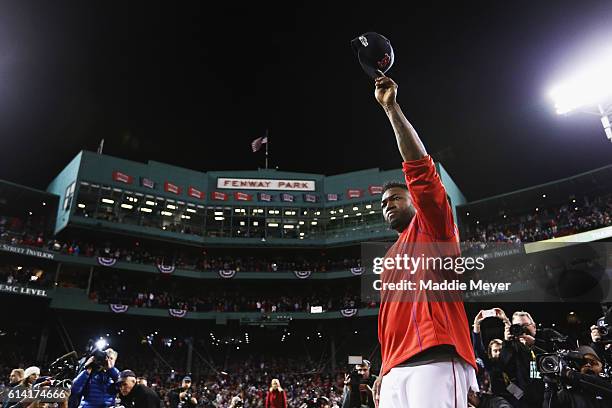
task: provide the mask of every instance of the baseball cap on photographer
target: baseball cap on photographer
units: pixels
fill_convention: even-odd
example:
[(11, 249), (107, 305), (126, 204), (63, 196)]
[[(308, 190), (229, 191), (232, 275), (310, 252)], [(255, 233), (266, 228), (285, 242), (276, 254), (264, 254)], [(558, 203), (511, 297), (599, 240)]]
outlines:
[(600, 356), (596, 353), (594, 349), (588, 346), (584, 345), (581, 345), (577, 350), (577, 351), (583, 358), (588, 354), (593, 355), (598, 361), (602, 362), (602, 360)]
[(367, 32), (351, 40), (351, 46), (360, 63), (362, 68), (368, 76), (374, 79), (380, 76), (377, 72), (378, 70), (385, 73), (390, 69), (394, 62), (394, 52), (390, 42), (387, 38), (380, 34), (373, 32)]
[(122, 382), (126, 380), (127, 378), (132, 377), (136, 377), (135, 373), (131, 370), (127, 369), (121, 372), (118, 379), (118, 382)]
[(182, 381), (187, 382), (191, 382), (192, 380), (190, 376), (185, 376), (182, 380)]

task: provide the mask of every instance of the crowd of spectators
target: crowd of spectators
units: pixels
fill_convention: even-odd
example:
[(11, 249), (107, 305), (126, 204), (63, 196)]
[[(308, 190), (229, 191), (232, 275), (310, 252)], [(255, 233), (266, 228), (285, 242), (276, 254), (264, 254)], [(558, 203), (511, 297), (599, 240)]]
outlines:
[[(566, 337), (552, 329), (542, 327), (529, 312), (520, 310), (508, 315), (500, 308), (481, 310), (476, 314), (471, 330), (476, 359), (479, 366), (478, 375), (480, 393), (471, 393), (468, 401), (476, 407), (503, 407), (508, 408), (541, 407), (544, 399), (552, 402), (551, 407), (566, 407), (557, 403), (563, 399), (585, 401), (589, 404), (572, 406), (598, 407), (610, 405), (597, 405), (598, 401), (610, 402), (605, 393), (598, 392), (607, 387), (612, 388), (609, 377), (612, 360), (612, 349), (605, 344), (603, 330), (594, 325), (585, 327), (573, 312), (568, 319), (566, 329), (574, 322), (570, 337)], [(263, 408), (272, 379), (278, 379), (287, 399), (288, 407), (300, 407), (305, 401), (325, 397), (329, 408), (342, 406), (343, 388), (346, 384), (346, 366), (338, 362), (334, 365), (322, 356), (319, 361), (313, 360), (307, 352), (303, 357), (298, 350), (288, 355), (286, 350), (276, 353), (272, 349), (259, 353), (246, 351), (236, 354), (229, 352), (235, 345), (226, 346), (226, 351), (214, 353), (206, 359), (198, 352), (193, 354), (192, 371), (187, 373), (185, 359), (187, 339), (179, 348), (169, 347), (154, 351), (155, 346), (133, 345), (123, 353), (120, 348), (116, 366), (120, 370), (131, 370), (159, 395), (163, 408), (173, 408), (170, 394), (187, 374), (192, 379), (191, 390), (193, 397), (197, 399), (197, 408), (228, 408), (236, 397), (240, 397), (245, 408)], [(568, 369), (599, 382), (600, 388), (590, 389), (587, 382), (578, 384), (562, 373), (539, 373), (534, 365), (538, 355), (560, 349), (575, 350), (575, 364), (568, 361)], [(0, 365), (1, 383), (7, 384), (10, 370), (34, 365), (33, 355), (17, 345), (0, 350)], [(525, 392), (520, 398), (506, 387), (510, 381)], [(204, 339), (196, 339), (194, 347), (202, 350)], [(41, 364), (41, 375), (45, 375), (45, 364)]]
[[(144, 308), (179, 309), (197, 312), (259, 312), (264, 313), (287, 312), (310, 312), (312, 306), (320, 306), (325, 310), (338, 310), (350, 308), (373, 307), (379, 307), (376, 301), (362, 302), (358, 294), (358, 287), (353, 290), (335, 291), (329, 288), (321, 288), (319, 292), (306, 290), (295, 294), (270, 293), (270, 290), (256, 290), (251, 287), (249, 291), (229, 290), (217, 290), (213, 287), (202, 288), (191, 285), (169, 287), (161, 282), (157, 284), (133, 284), (121, 282), (117, 279), (94, 280), (89, 296), (91, 300), (103, 304), (121, 304)], [(304, 292), (311, 293), (305, 296)]]
[(17, 285), (33, 287), (47, 287), (51, 285), (51, 281), (41, 268), (28, 266), (6, 265), (2, 265), (0, 268), (0, 283), (3, 283), (7, 285)]
[(138, 242), (128, 246), (121, 246), (117, 244), (73, 241), (68, 242), (57, 239), (45, 240), (43, 233), (32, 232), (12, 233), (5, 231), (0, 236), (0, 242), (4, 242), (14, 245), (22, 245), (45, 249), (67, 255), (91, 257), (102, 257), (113, 258), (123, 262), (153, 265), (160, 264), (188, 270), (205, 271), (234, 270), (238, 272), (242, 271), (263, 272), (292, 271), (303, 271), (322, 272), (338, 270), (345, 270), (360, 266), (360, 260), (356, 258), (332, 258), (324, 256), (295, 257), (281, 256), (268, 258), (260, 256), (226, 256), (209, 254), (205, 251), (197, 251), (184, 248), (171, 251), (146, 248)]
[(530, 214), (511, 216), (504, 218), (497, 222), (492, 222), (484, 226), (478, 225), (461, 237), (463, 241), (482, 242), (506, 242), (511, 243), (532, 242), (579, 233), (612, 225), (612, 193), (590, 199), (586, 198), (555, 207), (545, 208), (539, 208)]

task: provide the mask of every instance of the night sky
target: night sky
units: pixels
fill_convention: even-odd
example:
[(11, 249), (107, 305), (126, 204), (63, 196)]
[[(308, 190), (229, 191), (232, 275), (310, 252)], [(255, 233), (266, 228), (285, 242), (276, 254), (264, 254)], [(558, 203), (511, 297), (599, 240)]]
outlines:
[(612, 43), (612, 1), (537, 1), (401, 2), (256, 2), (46, 1), (1, 1), (0, 7), (0, 178), (43, 189), (81, 148), (95, 151), (101, 138), (105, 139), (105, 153), (136, 161), (156, 160), (196, 170), (247, 170), (263, 166), (264, 155), (250, 152), (250, 142), (269, 128), (271, 161), (282, 170), (332, 174), (373, 167), (398, 168), (401, 161), (388, 120), (373, 98), (373, 82), (362, 72), (349, 46), (350, 40), (364, 31), (377, 31), (390, 38), (397, 60), (389, 75), (399, 83), (399, 101), (435, 160), (440, 160), (470, 200), (561, 178), (612, 163), (612, 144), (606, 139), (598, 117), (581, 114), (557, 117), (546, 91), (596, 46)]

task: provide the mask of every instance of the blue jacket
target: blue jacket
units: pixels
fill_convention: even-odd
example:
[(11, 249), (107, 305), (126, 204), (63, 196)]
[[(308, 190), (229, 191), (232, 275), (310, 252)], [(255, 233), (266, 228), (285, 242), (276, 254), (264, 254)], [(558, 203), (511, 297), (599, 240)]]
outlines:
[(120, 373), (118, 369), (114, 367), (107, 371), (95, 371), (89, 374), (87, 370), (83, 370), (74, 380), (72, 384), (71, 393), (81, 395), (80, 408), (101, 408), (113, 406), (115, 403), (115, 398), (117, 391), (116, 383)]

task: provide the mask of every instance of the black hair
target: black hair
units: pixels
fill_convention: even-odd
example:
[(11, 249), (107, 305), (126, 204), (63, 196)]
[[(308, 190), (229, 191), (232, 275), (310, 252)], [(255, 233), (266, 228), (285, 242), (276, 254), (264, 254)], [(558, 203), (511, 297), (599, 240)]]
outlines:
[(387, 181), (383, 186), (383, 190), (382, 192), (383, 194), (388, 190), (392, 188), (400, 188), (405, 190), (408, 191), (408, 188), (405, 182), (393, 181)]

